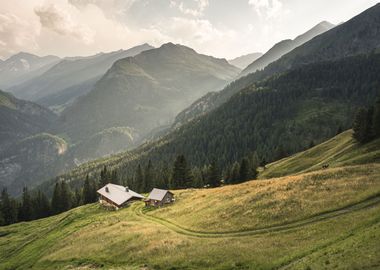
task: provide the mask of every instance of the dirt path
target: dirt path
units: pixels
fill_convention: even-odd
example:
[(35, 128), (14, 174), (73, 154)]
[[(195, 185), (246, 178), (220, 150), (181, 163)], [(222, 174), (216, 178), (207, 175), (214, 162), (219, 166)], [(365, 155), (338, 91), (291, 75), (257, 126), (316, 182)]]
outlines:
[(380, 204), (380, 194), (366, 199), (360, 202), (346, 206), (342, 208), (322, 213), (300, 220), (289, 223), (242, 231), (211, 232), (192, 230), (185, 228), (170, 221), (149, 215), (143, 214), (143, 204), (138, 204), (134, 205), (132, 211), (139, 217), (144, 219), (164, 226), (171, 230), (184, 235), (206, 238), (240, 237), (245, 236), (263, 234), (273, 232), (291, 230), (303, 226), (344, 215), (367, 208), (376, 206)]

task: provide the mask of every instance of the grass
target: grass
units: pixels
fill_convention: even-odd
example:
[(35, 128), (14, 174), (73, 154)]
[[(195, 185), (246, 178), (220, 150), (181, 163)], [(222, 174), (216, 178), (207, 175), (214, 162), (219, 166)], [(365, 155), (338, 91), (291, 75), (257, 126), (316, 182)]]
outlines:
[(374, 141), (364, 145), (358, 145), (352, 137), (352, 130), (350, 130), (342, 133), (325, 142), (305, 151), (267, 165), (265, 170), (260, 173), (259, 178), (262, 179), (277, 177), (293, 174), (302, 173), (320, 170), (324, 164), (329, 164), (329, 167), (339, 167), (353, 165), (366, 164), (372, 162), (380, 162), (380, 138)]
[[(380, 164), (376, 162), (376, 145), (357, 146), (353, 144), (347, 132), (339, 136), (337, 141), (332, 140), (298, 155), (298, 163), (294, 157), (273, 164), (267, 169), (275, 173), (288, 169), (293, 175), (210, 189), (175, 190), (176, 201), (173, 205), (148, 211), (140, 201), (120, 211), (108, 211), (96, 204), (86, 205), (49, 218), (0, 227), (0, 269), (125, 269), (129, 270), (148, 269), (302, 269), (377, 269), (380, 265), (379, 251), (380, 229)], [(329, 160), (331, 167), (325, 170), (318, 170), (309, 165)], [(324, 157), (317, 158), (316, 150)], [(336, 152), (329, 152), (330, 147)]]

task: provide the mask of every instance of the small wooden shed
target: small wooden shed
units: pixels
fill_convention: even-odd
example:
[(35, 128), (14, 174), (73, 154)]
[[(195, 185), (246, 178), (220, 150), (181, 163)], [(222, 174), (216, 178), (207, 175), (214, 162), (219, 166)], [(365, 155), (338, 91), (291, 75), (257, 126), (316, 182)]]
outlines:
[(103, 187), (96, 191), (99, 195), (99, 202), (104, 205), (106, 206), (110, 206), (116, 209), (116, 210), (127, 205), (132, 202), (137, 200), (141, 200), (145, 197), (144, 196), (135, 192), (131, 190), (127, 187), (109, 183)]
[(148, 197), (145, 201), (146, 206), (153, 206), (157, 207), (174, 202), (174, 194), (168, 190), (158, 189), (159, 188), (154, 188), (150, 193)]

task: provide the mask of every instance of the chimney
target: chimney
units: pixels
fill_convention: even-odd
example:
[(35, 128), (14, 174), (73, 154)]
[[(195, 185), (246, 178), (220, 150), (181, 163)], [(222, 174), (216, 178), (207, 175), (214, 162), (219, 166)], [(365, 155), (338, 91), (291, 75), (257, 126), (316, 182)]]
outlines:
[(107, 192), (109, 192), (109, 189), (106, 185), (105, 190)]
[(125, 188), (126, 193), (127, 192), (129, 192), (129, 187), (127, 185)]

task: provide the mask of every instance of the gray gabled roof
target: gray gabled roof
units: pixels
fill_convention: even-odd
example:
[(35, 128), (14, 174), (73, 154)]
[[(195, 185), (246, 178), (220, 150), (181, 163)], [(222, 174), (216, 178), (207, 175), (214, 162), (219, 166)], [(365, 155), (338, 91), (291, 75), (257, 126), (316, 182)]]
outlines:
[(150, 193), (148, 197), (148, 199), (156, 200), (160, 201), (163, 200), (163, 199), (168, 192), (172, 194), (170, 191), (161, 189), (154, 188)]
[[(96, 192), (105, 197), (113, 202), (118, 205), (121, 205), (127, 201), (132, 198), (140, 198), (140, 199), (144, 198), (142, 195), (135, 192), (129, 189), (126, 192), (126, 187), (114, 184), (109, 183), (103, 187), (98, 190)], [(106, 191), (106, 187), (108, 188), (108, 192)]]

